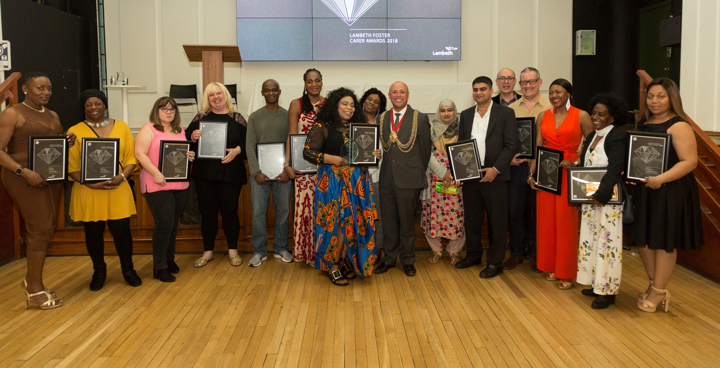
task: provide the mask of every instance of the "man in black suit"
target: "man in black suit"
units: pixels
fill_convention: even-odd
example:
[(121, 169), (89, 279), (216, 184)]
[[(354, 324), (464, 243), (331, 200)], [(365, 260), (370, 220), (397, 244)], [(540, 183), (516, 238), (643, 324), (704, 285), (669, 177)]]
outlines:
[(426, 173), (431, 153), (432, 141), (428, 116), (408, 106), (409, 90), (404, 82), (396, 82), (390, 87), (389, 96), (393, 108), (377, 117), (380, 125), (381, 143), (383, 151), (383, 162), (380, 169), (380, 205), (384, 236), (383, 243), (385, 258), (373, 271), (378, 274), (384, 273), (395, 266), (396, 261), (399, 256), (406, 276), (414, 276), (416, 272), (414, 265), (415, 210), (420, 190), (427, 187)]
[(507, 238), (508, 200), (507, 184), (510, 179), (510, 164), (518, 146), (517, 129), (514, 110), (492, 102), (492, 81), (486, 76), (475, 78), (472, 85), (474, 101), (478, 104), (462, 112), (460, 117), (459, 140), (476, 139), (484, 177), (480, 182), (468, 182), (463, 184), (465, 230), (467, 235), (466, 258), (454, 265), (460, 269), (481, 264), (482, 257), (481, 232), (484, 217), (487, 210), (492, 239), (487, 256), (487, 266), (479, 275), (483, 278), (492, 278), (502, 273)]

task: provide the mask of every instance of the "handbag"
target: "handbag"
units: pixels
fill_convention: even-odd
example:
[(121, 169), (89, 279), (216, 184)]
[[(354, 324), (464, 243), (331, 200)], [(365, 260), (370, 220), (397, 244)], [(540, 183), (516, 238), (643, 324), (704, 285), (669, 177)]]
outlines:
[(625, 193), (625, 200), (623, 204), (623, 215), (622, 220), (623, 224), (631, 224), (635, 222), (634, 210), (633, 199), (623, 181), (621, 179), (620, 184)]

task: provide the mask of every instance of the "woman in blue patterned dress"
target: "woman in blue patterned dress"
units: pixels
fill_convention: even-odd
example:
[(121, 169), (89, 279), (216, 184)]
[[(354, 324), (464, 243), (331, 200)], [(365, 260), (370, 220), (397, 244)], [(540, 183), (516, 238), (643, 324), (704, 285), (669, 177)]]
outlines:
[(366, 167), (348, 166), (347, 159), (342, 157), (343, 146), (348, 142), (348, 128), (350, 123), (364, 123), (361, 110), (353, 91), (345, 88), (340, 88), (329, 93), (325, 103), (318, 114), (317, 121), (312, 128), (308, 136), (304, 151), (305, 158), (320, 165), (317, 175), (315, 203), (315, 268), (327, 272), (334, 285), (347, 286), (349, 279), (371, 276), (376, 255), (374, 235), (374, 223), (376, 212), (372, 199), (372, 190), (369, 176)]

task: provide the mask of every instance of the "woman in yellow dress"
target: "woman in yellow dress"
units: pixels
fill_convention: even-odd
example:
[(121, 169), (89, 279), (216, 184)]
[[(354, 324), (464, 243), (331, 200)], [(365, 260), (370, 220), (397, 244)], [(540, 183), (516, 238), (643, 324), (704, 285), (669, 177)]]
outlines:
[[(86, 246), (93, 263), (94, 273), (89, 288), (94, 291), (102, 289), (107, 275), (106, 264), (104, 260), (104, 242), (103, 235), (106, 222), (111, 233), (119, 257), (123, 277), (130, 286), (140, 286), (142, 281), (134, 270), (132, 258), (133, 244), (129, 220), (136, 212), (132, 189), (127, 181), (137, 164), (134, 154), (134, 138), (128, 125), (124, 122), (105, 117), (107, 106), (107, 98), (101, 91), (92, 89), (81, 92), (79, 104), (86, 114), (86, 120), (70, 128), (68, 132), (76, 134), (78, 143), (69, 149), (68, 169), (70, 178), (75, 181), (72, 190), (69, 213), (73, 221), (82, 221), (85, 230)], [(119, 174), (108, 180), (100, 182), (80, 184), (81, 174), (82, 138), (119, 138), (119, 151), (118, 156)]]

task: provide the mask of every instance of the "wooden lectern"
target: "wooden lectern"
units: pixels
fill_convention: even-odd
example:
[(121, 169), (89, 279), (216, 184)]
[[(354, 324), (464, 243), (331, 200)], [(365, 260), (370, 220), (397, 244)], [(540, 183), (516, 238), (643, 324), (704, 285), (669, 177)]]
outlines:
[(215, 82), (224, 83), (224, 73), (223, 62), (240, 62), (242, 61), (238, 46), (236, 45), (182, 45), (190, 62), (201, 62), (203, 70), (203, 87), (201, 91), (204, 91), (207, 84)]

